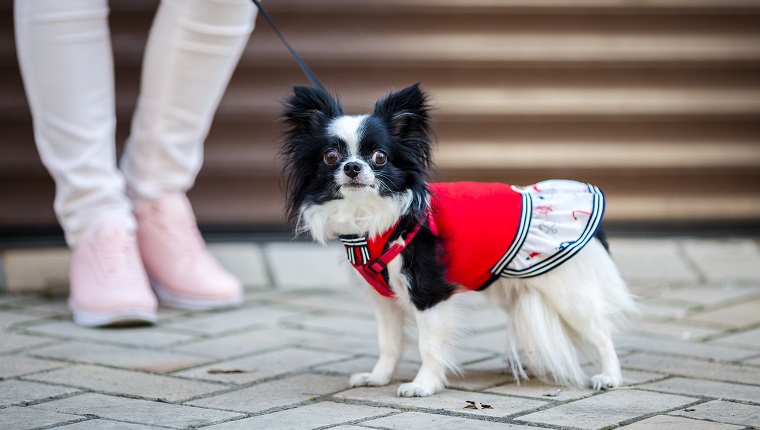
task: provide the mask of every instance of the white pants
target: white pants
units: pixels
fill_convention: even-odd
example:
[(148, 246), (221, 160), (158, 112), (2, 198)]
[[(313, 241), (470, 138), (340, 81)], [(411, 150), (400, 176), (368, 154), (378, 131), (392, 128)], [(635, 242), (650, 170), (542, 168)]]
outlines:
[(168, 192), (187, 191), (193, 184), (203, 161), (203, 145), (216, 109), (253, 29), (256, 9), (249, 0), (162, 0), (151, 29), (144, 57), (139, 98), (119, 170), (116, 164), (113, 59), (107, 18), (109, 13), (107, 0), (16, 0), (14, 5), (17, 51), (24, 83), (33, 118), (35, 140), (42, 160), (56, 183), (55, 211), (70, 246), (74, 246), (91, 227), (103, 218), (120, 219), (129, 230), (135, 229), (133, 205), (155, 199)]

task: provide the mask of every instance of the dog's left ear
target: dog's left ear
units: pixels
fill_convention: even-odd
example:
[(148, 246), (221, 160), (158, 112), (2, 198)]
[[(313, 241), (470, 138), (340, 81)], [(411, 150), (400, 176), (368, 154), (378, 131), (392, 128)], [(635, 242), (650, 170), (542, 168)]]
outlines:
[(419, 82), (397, 92), (393, 92), (375, 104), (374, 115), (387, 124), (394, 137), (404, 140), (410, 138), (428, 138), (431, 131), (430, 125), (428, 97), (419, 87)]

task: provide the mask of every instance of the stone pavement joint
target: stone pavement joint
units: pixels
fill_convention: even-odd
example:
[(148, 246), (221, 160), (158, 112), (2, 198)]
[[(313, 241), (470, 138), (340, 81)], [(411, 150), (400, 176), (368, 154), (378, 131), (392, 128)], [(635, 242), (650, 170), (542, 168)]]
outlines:
[[(389, 387), (348, 387), (349, 374), (370, 370), (378, 355), (375, 323), (366, 285), (360, 286), (336, 243), (326, 247), (304, 242), (214, 243), (211, 251), (246, 283), (245, 302), (240, 308), (206, 313), (161, 309), (157, 326), (115, 329), (85, 329), (72, 324), (61, 285), (68, 253), (65, 249), (0, 250), (0, 263), (9, 293), (0, 294), (0, 424), (8, 429), (141, 430), (161, 428), (366, 430), (370, 429), (473, 430), (554, 428), (607, 429), (623, 426), (633, 429), (736, 430), (760, 429), (760, 246), (755, 239), (639, 238), (610, 238), (614, 256), (631, 287), (647, 307), (640, 320), (615, 337), (626, 385), (618, 389), (598, 392), (549, 386), (534, 379), (517, 385), (505, 371), (505, 316), (491, 310), (478, 293), (464, 297), (473, 334), (462, 341), (456, 355), (464, 364), (464, 375), (451, 377), (450, 388), (429, 398), (398, 398), (394, 393), (400, 383), (411, 380), (420, 366), (419, 354), (411, 341)], [(490, 409), (465, 409), (469, 400), (489, 405)], [(596, 363), (587, 363), (586, 372), (597, 372)]]

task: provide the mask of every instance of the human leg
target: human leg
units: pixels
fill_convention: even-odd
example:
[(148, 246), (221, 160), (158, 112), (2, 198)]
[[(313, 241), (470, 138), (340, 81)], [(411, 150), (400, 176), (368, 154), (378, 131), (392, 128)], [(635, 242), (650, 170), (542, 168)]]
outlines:
[(124, 191), (126, 181), (116, 167), (114, 136), (115, 123), (113, 65), (107, 17), (109, 13), (106, 0), (46, 0), (34, 1), (16, 0), (14, 14), (18, 58), (34, 124), (35, 141), (41, 158), (57, 185), (54, 208), (69, 245), (73, 249), (70, 267), (70, 292), (69, 305), (76, 323), (87, 326), (98, 326), (119, 323), (156, 321), (156, 300), (151, 291), (138, 252), (134, 233), (135, 225), (131, 204)]
[(220, 266), (207, 250), (198, 231), (192, 209), (184, 193), (191, 187), (202, 164), (204, 142), (216, 109), (253, 28), (255, 9), (248, 0), (163, 0), (159, 8), (149, 38), (144, 60), (140, 95), (129, 138), (121, 164), (128, 182), (128, 192), (135, 202), (140, 250), (155, 289), (162, 303), (179, 308), (204, 309), (235, 305), (242, 301), (242, 288), (239, 281)]

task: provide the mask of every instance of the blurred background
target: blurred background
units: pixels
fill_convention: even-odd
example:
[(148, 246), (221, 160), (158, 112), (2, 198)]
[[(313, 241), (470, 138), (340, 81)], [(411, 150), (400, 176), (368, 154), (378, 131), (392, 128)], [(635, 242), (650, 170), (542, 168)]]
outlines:
[[(551, 178), (575, 179), (599, 185), (608, 195), (607, 225), (617, 231), (743, 230), (760, 228), (760, 0), (267, 0), (265, 4), (282, 31), (327, 87), (343, 100), (346, 113), (366, 113), (380, 95), (419, 82), (432, 95), (437, 140), (435, 180), (499, 181), (523, 185)], [(205, 234), (284, 233), (279, 163), (276, 159), (279, 133), (278, 115), (294, 84), (307, 84), (307, 79), (261, 17), (220, 107), (206, 145), (205, 165), (190, 196)], [(12, 0), (0, 0), (0, 237), (60, 236), (52, 209), (53, 183), (41, 164), (33, 143), (32, 126), (15, 56)], [(142, 51), (158, 0), (111, 1), (111, 26), (115, 58), (119, 145), (125, 140), (137, 94)]]

